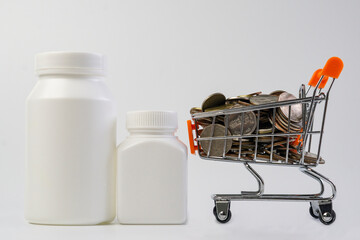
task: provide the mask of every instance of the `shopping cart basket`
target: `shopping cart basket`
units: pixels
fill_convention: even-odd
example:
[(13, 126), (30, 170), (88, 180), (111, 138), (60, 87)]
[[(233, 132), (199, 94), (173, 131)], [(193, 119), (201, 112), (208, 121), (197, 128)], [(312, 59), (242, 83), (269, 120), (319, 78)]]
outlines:
[[(299, 98), (285, 101), (280, 101), (264, 104), (247, 106), (239, 108), (227, 109), (196, 113), (192, 114), (192, 120), (187, 121), (191, 154), (197, 150), (201, 159), (242, 163), (245, 167), (256, 179), (259, 186), (257, 191), (243, 191), (239, 194), (216, 194), (212, 196), (215, 204), (213, 212), (217, 220), (222, 223), (228, 222), (231, 217), (230, 205), (231, 201), (252, 200), (273, 200), (296, 201), (305, 201), (310, 203), (310, 213), (314, 218), (318, 218), (322, 223), (327, 225), (333, 223), (336, 217), (335, 212), (332, 207), (332, 201), (336, 195), (336, 186), (326, 177), (312, 169), (324, 161), (320, 156), (321, 146), (324, 130), (324, 126), (330, 91), (334, 82), (339, 76), (344, 65), (340, 58), (332, 57), (327, 62), (323, 69), (316, 70), (309, 83), (308, 90), (303, 83), (299, 91)], [(299, 167), (300, 171), (318, 181), (320, 185), (320, 192), (312, 194), (264, 194), (264, 182), (260, 175), (249, 164), (263, 164)], [(287, 109), (288, 116), (287, 129), (279, 132), (276, 128), (275, 123), (276, 111), (280, 108)], [(259, 132), (259, 120), (262, 111), (267, 111), (272, 121), (272, 129), (270, 133)], [(251, 133), (243, 134), (244, 119), (247, 112), (253, 112), (256, 117), (256, 129)], [(300, 107), (302, 115), (301, 130), (294, 130), (291, 125), (291, 109)], [(242, 120), (240, 134), (233, 135), (227, 130), (229, 125), (229, 117), (236, 115)], [(211, 152), (211, 145), (217, 142), (222, 141), (223, 150), (222, 154), (213, 156)], [(223, 135), (214, 135), (215, 124), (221, 119), (226, 130)], [(205, 118), (211, 128), (211, 136), (201, 137), (201, 133), (204, 129), (202, 123)], [(229, 141), (237, 141), (237, 154), (229, 154), (226, 148)], [(324, 196), (324, 182), (330, 185), (332, 192), (331, 196)], [(241, 146), (250, 140), (255, 145), (250, 152)], [(270, 141), (266, 147), (259, 147), (261, 141), (264, 137)], [(282, 147), (278, 148), (275, 138), (287, 139), (281, 143)], [(332, 80), (326, 92), (324, 88), (328, 78)], [(274, 148), (283, 150), (284, 157), (279, 156)], [(311, 147), (316, 145), (316, 154), (311, 153)], [(315, 125), (315, 119), (319, 120), (320, 124)], [(315, 117), (317, 112), (321, 113), (319, 117)], [(195, 138), (192, 136), (195, 131)]]

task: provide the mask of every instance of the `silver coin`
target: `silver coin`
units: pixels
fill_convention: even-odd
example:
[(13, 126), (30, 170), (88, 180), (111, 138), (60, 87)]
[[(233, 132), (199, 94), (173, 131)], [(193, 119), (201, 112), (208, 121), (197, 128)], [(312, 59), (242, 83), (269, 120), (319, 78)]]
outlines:
[(212, 108), (217, 107), (223, 105), (225, 105), (226, 97), (221, 93), (214, 93), (206, 98), (203, 102), (201, 107), (203, 111), (204, 111), (209, 108)]
[(278, 96), (284, 92), (286, 91), (282, 90), (277, 90), (272, 92), (271, 91), (270, 95)]
[(250, 111), (251, 112), (247, 112), (234, 114), (229, 115), (228, 119), (229, 123), (228, 126), (233, 135), (247, 135), (253, 133), (256, 127), (256, 117), (254, 113)]
[(276, 102), (278, 101), (278, 97), (273, 95), (269, 95), (263, 94), (262, 95), (252, 96), (250, 99), (250, 103), (252, 103), (254, 105), (259, 105), (263, 104)]
[(300, 131), (300, 130), (302, 126), (301, 123), (303, 122), (295, 122), (288, 119), (284, 115), (280, 109), (278, 109), (276, 113), (276, 120), (279, 124), (283, 126), (284, 129), (288, 129), (289, 125), (290, 127), (290, 129), (296, 131)]
[(252, 96), (256, 96), (261, 94), (263, 92), (257, 92), (248, 94), (244, 95), (241, 95), (234, 97), (227, 98), (227, 101), (236, 101), (238, 100), (249, 101)]
[[(292, 105), (291, 106), (291, 110), (290, 121), (297, 122), (301, 122), (302, 120), (302, 105), (300, 104), (294, 104)], [(297, 99), (295, 96), (287, 92), (284, 92), (279, 95), (279, 101), (285, 101), (290, 100)], [(283, 106), (279, 108), (287, 119), (289, 118), (289, 106)]]
[[(206, 155), (208, 153), (210, 146), (210, 140), (205, 140), (201, 141), (201, 138), (210, 137), (216, 137), (225, 136), (225, 134), (226, 128), (223, 126), (219, 124), (213, 124), (215, 125), (210, 125), (204, 128), (201, 134), (199, 139), (200, 145)], [(224, 150), (225, 140), (221, 139), (217, 139), (219, 140), (212, 140), (210, 152), (210, 156), (217, 156), (222, 157), (224, 152)], [(232, 145), (232, 140), (227, 138), (226, 143), (225, 150), (225, 154), (230, 150)], [(231, 132), (227, 129), (227, 136), (231, 136)], [(214, 130), (213, 135), (212, 134), (212, 130), (213, 132)]]
[(229, 109), (235, 104), (230, 104), (226, 105), (222, 105), (218, 106), (205, 109), (205, 112), (215, 111), (226, 110), (224, 109)]

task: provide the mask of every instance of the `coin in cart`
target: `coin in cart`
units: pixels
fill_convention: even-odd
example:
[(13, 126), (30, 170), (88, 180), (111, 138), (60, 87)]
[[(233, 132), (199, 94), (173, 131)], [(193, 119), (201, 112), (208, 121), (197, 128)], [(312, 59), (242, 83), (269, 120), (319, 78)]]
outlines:
[(250, 98), (254, 96), (257, 96), (263, 93), (261, 92), (254, 92), (256, 93), (252, 93), (244, 95), (240, 95), (235, 97), (231, 97), (226, 99), (226, 104), (233, 103), (237, 103), (245, 105), (247, 104), (248, 106), (250, 103)]
[(284, 92), (286, 91), (282, 90), (277, 90), (272, 92), (271, 91), (270, 95), (278, 96)]
[[(291, 109), (289, 113), (290, 106), (281, 106), (280, 109), (282, 114), (283, 114), (288, 120), (290, 115), (290, 120), (293, 122), (297, 122), (297, 123), (301, 122), (302, 118), (302, 105), (300, 104), (293, 104), (292, 106), (291, 104)], [(297, 99), (295, 96), (287, 92), (284, 92), (279, 95), (279, 101), (284, 101)]]
[(202, 112), (202, 109), (198, 107), (194, 107), (190, 109), (190, 114), (192, 115), (196, 113)]
[(227, 109), (231, 109), (234, 105), (235, 104), (226, 104), (224, 105), (217, 106), (215, 107), (207, 108), (206, 107), (205, 112), (218, 111)]
[(252, 96), (250, 99), (250, 103), (254, 105), (258, 105), (270, 103), (276, 102), (278, 101), (278, 97), (273, 95), (262, 94), (260, 95)]
[(253, 133), (256, 127), (256, 118), (255, 114), (251, 111), (246, 112), (233, 114), (230, 114), (228, 118), (229, 124), (229, 128), (233, 135), (247, 135)]
[(217, 107), (223, 105), (225, 105), (226, 97), (221, 93), (215, 93), (213, 94), (212, 94), (205, 99), (202, 104), (202, 111), (204, 111), (209, 108), (212, 108)]
[[(211, 140), (201, 140), (201, 138), (216, 137), (218, 137), (231, 136), (231, 132), (222, 125), (218, 124), (213, 124), (215, 125), (210, 125), (205, 127), (200, 135), (199, 141), (201, 147), (206, 155), (209, 151), (209, 156), (213, 156), (222, 157), (225, 151), (225, 155), (231, 148), (232, 144), (232, 139), (218, 139), (210, 141)], [(226, 146), (225, 144), (226, 141)], [(225, 150), (224, 148), (225, 145)]]

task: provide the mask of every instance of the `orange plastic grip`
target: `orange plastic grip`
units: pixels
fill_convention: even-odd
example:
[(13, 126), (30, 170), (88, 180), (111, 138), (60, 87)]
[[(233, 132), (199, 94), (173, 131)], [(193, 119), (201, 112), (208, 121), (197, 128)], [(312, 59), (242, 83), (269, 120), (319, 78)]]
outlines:
[(191, 120), (189, 120), (187, 121), (188, 133), (189, 138), (190, 150), (191, 154), (195, 154), (195, 150), (199, 149), (198, 148), (198, 147), (194, 145), (194, 143), (193, 130), (195, 129), (195, 125), (194, 124), (193, 125)]
[[(309, 85), (313, 87), (317, 87), (316, 86), (322, 75), (322, 69), (319, 69), (315, 71), (312, 76), (308, 84)], [(319, 86), (320, 89), (323, 89), (325, 86), (328, 80), (328, 76), (324, 76)]]
[[(290, 144), (293, 146), (298, 146), (300, 143), (302, 147), (303, 144), (303, 141), (301, 137), (301, 135), (297, 135), (297, 138)], [(302, 132), (302, 129), (301, 130)]]
[(344, 65), (343, 62), (340, 58), (336, 57), (331, 57), (326, 63), (322, 71), (322, 75), (324, 75), (333, 78), (338, 78), (342, 70)]
[(317, 84), (319, 79), (318, 76), (320, 73), (321, 75), (322, 69), (319, 69), (315, 71), (312, 76), (308, 84), (309, 85), (313, 87), (316, 87)]
[[(320, 84), (319, 83), (319, 88), (322, 89), (324, 88), (327, 82), (329, 77), (328, 76), (324, 76)], [(319, 80), (322, 74), (320, 72)]]

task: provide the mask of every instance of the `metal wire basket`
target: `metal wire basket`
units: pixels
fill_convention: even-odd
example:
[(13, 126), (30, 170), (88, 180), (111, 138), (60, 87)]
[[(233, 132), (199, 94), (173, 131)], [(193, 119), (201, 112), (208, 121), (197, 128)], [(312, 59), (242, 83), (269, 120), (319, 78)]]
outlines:
[[(190, 150), (193, 155), (197, 149), (200, 158), (208, 160), (243, 163), (245, 167), (257, 180), (259, 187), (257, 191), (243, 191), (239, 194), (216, 194), (212, 197), (215, 203), (213, 212), (217, 220), (222, 223), (228, 222), (231, 217), (230, 205), (231, 201), (248, 200), (271, 200), (304, 201), (310, 202), (310, 213), (314, 218), (318, 218), (323, 223), (327, 225), (335, 221), (336, 215), (332, 207), (332, 202), (336, 194), (336, 187), (329, 179), (312, 169), (318, 165), (326, 162), (320, 157), (326, 114), (330, 92), (335, 80), (339, 77), (343, 67), (343, 63), (340, 58), (334, 57), (328, 60), (324, 68), (316, 71), (310, 81), (308, 90), (303, 83), (299, 90), (299, 98), (285, 101), (280, 101), (264, 104), (248, 106), (239, 108), (227, 109), (192, 114), (192, 120), (187, 121), (189, 134)], [(249, 165), (253, 163), (262, 164), (299, 167), (300, 171), (318, 181), (320, 185), (320, 192), (311, 194), (264, 194), (264, 182), (260, 175)], [(265, 133), (260, 131), (259, 123), (261, 116), (265, 112), (273, 124), (270, 132)], [(250, 133), (244, 130), (245, 120), (250, 113), (255, 116), (256, 125), (254, 130)], [(229, 118), (237, 118), (240, 128), (234, 135), (229, 132)], [(278, 111), (285, 113), (287, 120), (283, 126), (276, 126)], [(300, 127), (293, 127), (291, 121), (293, 112), (301, 115)], [(331, 186), (332, 195), (324, 197), (324, 181)], [(333, 79), (325, 93), (324, 89), (329, 77)], [(222, 131), (217, 131), (219, 120), (224, 127)], [(204, 130), (204, 123), (206, 123), (207, 137), (201, 135)], [(316, 145), (316, 153), (311, 153), (311, 147)], [(314, 120), (319, 118), (320, 124), (316, 125)], [(253, 143), (251, 147), (245, 147), (249, 142)], [(321, 116), (315, 117), (318, 112)], [(284, 141), (275, 141), (280, 138)], [(263, 144), (265, 138), (267, 143)], [(195, 139), (192, 133), (195, 132)]]

